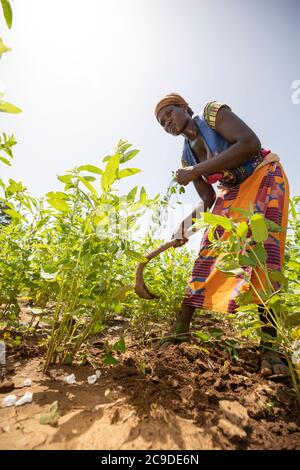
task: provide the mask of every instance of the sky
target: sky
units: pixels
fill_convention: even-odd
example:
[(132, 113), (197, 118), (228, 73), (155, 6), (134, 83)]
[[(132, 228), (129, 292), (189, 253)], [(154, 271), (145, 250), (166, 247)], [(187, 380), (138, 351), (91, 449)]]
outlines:
[[(293, 0), (160, 0), (12, 0), (14, 19), (12, 29), (8, 30), (1, 17), (0, 35), (13, 51), (3, 55), (0, 64), (0, 79), (6, 90), (6, 99), (22, 108), (23, 112), (18, 115), (1, 114), (1, 131), (15, 134), (18, 144), (15, 148), (13, 167), (0, 167), (1, 178), (21, 180), (34, 195), (38, 196), (61, 187), (55, 176), (84, 163), (99, 164), (104, 156), (110, 153), (119, 138), (127, 140), (141, 151), (129, 166), (140, 168), (142, 172), (123, 181), (121, 187), (126, 191), (137, 185), (144, 185), (149, 195), (164, 194), (171, 179), (171, 172), (179, 168), (183, 139), (166, 134), (154, 118), (155, 103), (167, 93), (175, 91), (183, 95), (196, 113), (201, 113), (207, 101), (216, 100), (225, 103), (257, 133), (263, 147), (270, 149), (279, 155), (290, 182), (291, 195), (299, 194), (299, 145), (300, 99), (293, 99), (294, 88), (300, 79), (300, 1)], [(190, 208), (197, 202), (198, 197), (193, 186), (189, 185), (183, 200)]]

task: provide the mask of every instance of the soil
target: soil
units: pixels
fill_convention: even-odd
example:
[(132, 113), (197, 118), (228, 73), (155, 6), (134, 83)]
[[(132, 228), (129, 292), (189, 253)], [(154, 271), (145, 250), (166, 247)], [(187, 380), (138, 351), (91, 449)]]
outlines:
[[(218, 344), (207, 353), (191, 343), (170, 346), (163, 351), (143, 346), (126, 339), (127, 351), (119, 356), (119, 364), (112, 366), (103, 366), (103, 337), (93, 338), (86, 365), (52, 366), (47, 374), (42, 373), (43, 358), (41, 349), (31, 344), (23, 345), (21, 350), (8, 352), (6, 380), (12, 381), (14, 389), (10, 391), (19, 397), (29, 390), (33, 392), (33, 401), (21, 407), (0, 408), (0, 449), (106, 449), (181, 450), (256, 449), (289, 450), (300, 449), (300, 415), (290, 379), (277, 377), (265, 378), (259, 374), (260, 363), (257, 347), (239, 348), (239, 359), (235, 361), (229, 353)], [(49, 407), (54, 401), (58, 402), (58, 425), (39, 424), (40, 415), (50, 412)], [(119, 321), (111, 327), (104, 339), (114, 341), (128, 325)], [(225, 328), (223, 324), (199, 318), (196, 327), (204, 330), (211, 325)], [(102, 374), (95, 384), (89, 385), (86, 378), (99, 368)], [(77, 382), (68, 386), (62, 377), (73, 373)], [(23, 381), (28, 378), (32, 381), (31, 387), (23, 387)], [(8, 393), (4, 387), (4, 393), (0, 393), (1, 402)]]

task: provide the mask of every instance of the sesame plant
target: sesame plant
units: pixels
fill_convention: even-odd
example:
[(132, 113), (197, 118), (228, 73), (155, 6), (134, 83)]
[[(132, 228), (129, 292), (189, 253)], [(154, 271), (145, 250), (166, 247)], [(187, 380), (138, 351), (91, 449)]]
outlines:
[[(299, 269), (299, 216), (296, 208), (300, 198), (295, 198), (291, 203), (291, 208), (290, 233), (288, 239), (287, 261), (283, 270), (273, 270), (268, 265), (267, 254), (264, 244), (270, 235), (285, 230), (265, 217), (262, 213), (255, 212), (252, 205), (248, 211), (240, 209), (234, 209), (242, 215), (243, 220), (237, 223), (233, 219), (214, 214), (208, 212), (203, 214), (203, 221), (196, 221), (197, 225), (203, 227), (203, 222), (207, 229), (208, 238), (215, 253), (220, 256), (215, 267), (229, 276), (237, 276), (244, 279), (248, 288), (235, 299), (238, 304), (237, 315), (240, 319), (244, 316), (248, 319), (244, 324), (245, 328), (242, 335), (246, 338), (254, 332), (262, 337), (271, 349), (282, 351), (288, 364), (297, 398), (300, 405), (300, 394), (292, 359), (295, 351), (293, 347), (294, 341), (300, 337), (299, 298)], [(258, 318), (258, 304), (262, 305), (267, 313), (270, 324), (262, 323)], [(261, 332), (262, 326), (275, 326), (277, 333), (276, 339)], [(223, 234), (219, 235), (221, 227)], [(257, 282), (253, 281), (255, 275)]]
[[(128, 293), (124, 307), (126, 314), (131, 322), (131, 331), (134, 336), (139, 338), (143, 342), (151, 338), (151, 335), (161, 329), (162, 325), (170, 323), (177, 315), (180, 309), (188, 277), (192, 268), (194, 255), (187, 248), (183, 247), (179, 249), (171, 248), (150, 262), (145, 271), (145, 281), (150, 291), (156, 294), (159, 298), (151, 300), (144, 300), (139, 298), (131, 292)], [(158, 239), (152, 239), (149, 235), (138, 242), (137, 248), (140, 253), (145, 253), (153, 250), (163, 242)]]

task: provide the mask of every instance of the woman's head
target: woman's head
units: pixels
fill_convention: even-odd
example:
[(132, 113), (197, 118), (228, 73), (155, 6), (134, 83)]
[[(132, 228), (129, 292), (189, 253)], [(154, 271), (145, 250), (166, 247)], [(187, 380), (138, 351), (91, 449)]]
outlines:
[(157, 119), (164, 129), (169, 133), (173, 135), (180, 135), (186, 127), (189, 121), (193, 115), (193, 112), (186, 101), (180, 95), (175, 93), (172, 93), (167, 95), (161, 100), (157, 104), (155, 110), (155, 114)]

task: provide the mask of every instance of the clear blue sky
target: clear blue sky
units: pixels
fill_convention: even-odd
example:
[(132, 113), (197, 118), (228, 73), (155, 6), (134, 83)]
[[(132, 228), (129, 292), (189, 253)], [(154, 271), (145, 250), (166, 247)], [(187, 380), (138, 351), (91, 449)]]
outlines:
[[(137, 184), (144, 185), (151, 194), (164, 193), (171, 177), (171, 171), (179, 167), (182, 144), (182, 137), (175, 138), (165, 133), (155, 120), (153, 111), (156, 103), (164, 94), (173, 91), (181, 93), (196, 111), (201, 113), (206, 102), (215, 99), (226, 103), (256, 132), (264, 146), (279, 154), (290, 181), (292, 194), (299, 194), (299, 142), (300, 104), (292, 104), (292, 82), (300, 79), (300, 2), (295, 0), (138, 0), (13, 0), (14, 24), (10, 32), (1, 21), (1, 36), (14, 50), (2, 56), (0, 78), (6, 84), (7, 99), (23, 108), (23, 113), (17, 116), (1, 115), (1, 130), (15, 133), (18, 142), (13, 168), (1, 168), (2, 177), (20, 179), (26, 184), (32, 193), (38, 195), (57, 188), (56, 175), (79, 164), (88, 163), (97, 164), (113, 147), (119, 138), (128, 140), (142, 151), (132, 164), (144, 171), (122, 183), (125, 189)], [(198, 199), (192, 185), (185, 196), (185, 202), (193, 204)]]

